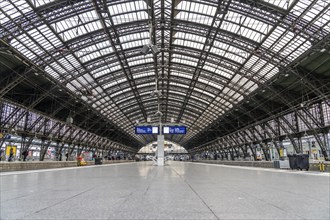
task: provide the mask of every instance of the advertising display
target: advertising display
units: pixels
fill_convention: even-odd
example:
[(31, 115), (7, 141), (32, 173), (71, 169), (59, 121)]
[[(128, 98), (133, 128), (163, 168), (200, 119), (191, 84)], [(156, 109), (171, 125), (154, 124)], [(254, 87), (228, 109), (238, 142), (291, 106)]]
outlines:
[(17, 151), (17, 146), (15, 145), (7, 145), (6, 148), (6, 156), (10, 156), (11, 152), (15, 158), (16, 157)]

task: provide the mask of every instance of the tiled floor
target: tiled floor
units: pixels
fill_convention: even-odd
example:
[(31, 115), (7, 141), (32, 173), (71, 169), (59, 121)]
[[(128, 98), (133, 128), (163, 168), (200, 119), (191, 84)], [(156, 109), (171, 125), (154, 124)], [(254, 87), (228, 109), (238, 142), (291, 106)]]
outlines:
[(172, 162), (163, 167), (153, 166), (152, 162), (143, 162), (139, 163), (132, 163), (47, 170), (1, 173), (1, 196), (0, 219), (7, 219), (329, 219), (330, 178), (328, 174), (322, 174), (306, 172), (281, 171), (253, 168), (246, 168), (178, 162)]

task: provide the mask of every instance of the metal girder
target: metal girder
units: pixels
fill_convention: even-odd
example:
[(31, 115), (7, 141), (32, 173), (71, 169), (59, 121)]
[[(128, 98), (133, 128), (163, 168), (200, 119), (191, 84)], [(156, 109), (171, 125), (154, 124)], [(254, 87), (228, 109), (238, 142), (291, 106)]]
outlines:
[[(239, 7), (239, 5), (232, 5), (232, 10), (242, 14), (242, 15), (256, 17), (263, 17), (264, 19), (268, 19), (273, 18), (273, 22), (282, 21), (278, 25), (285, 29), (289, 29), (293, 27), (294, 23), (298, 29), (299, 27), (299, 34), (303, 36), (306, 39), (311, 39), (309, 40), (316, 39), (320, 40), (328, 34), (326, 33), (320, 33), (320, 29), (315, 25), (311, 24), (311, 22), (304, 19), (300, 18), (292, 13), (288, 14), (292, 9), (299, 1), (295, 0), (286, 11), (280, 10), (274, 6), (272, 6), (266, 2), (262, 1), (242, 0), (238, 0), (243, 3), (250, 5), (251, 8), (257, 8), (262, 10), (249, 10), (249, 7), (243, 8), (245, 7)], [(266, 15), (263, 11), (269, 12)], [(316, 3), (316, 0), (312, 1)], [(327, 7), (323, 9), (325, 11)], [(272, 18), (270, 15), (274, 15)], [(313, 3), (309, 5), (314, 5)]]
[(25, 80), (26, 80), (25, 74), (20, 75), (16, 75), (8, 74), (7, 77), (2, 78), (2, 80), (0, 82), (1, 85), (3, 81), (5, 85), (0, 91), (0, 98), (1, 98), (14, 88)]
[[(284, 115), (279, 115), (274, 119), (268, 120), (268, 121), (255, 124), (242, 129), (242, 130), (245, 135), (242, 135), (240, 131), (235, 132), (227, 135), (216, 140), (209, 142), (211, 143), (215, 143), (226, 139), (230, 139), (237, 143), (234, 145), (230, 146), (233, 147), (241, 145), (237, 140), (241, 140), (241, 143), (249, 143), (245, 138), (245, 136), (249, 137), (251, 143), (257, 143), (263, 147), (265, 152), (265, 147), (263, 146), (263, 142), (267, 143), (269, 140), (274, 143), (275, 146), (279, 153), (280, 147), (275, 139), (279, 139), (280, 145), (282, 142), (283, 136), (287, 136), (297, 152), (300, 152), (301, 144), (301, 135), (302, 131), (295, 129), (295, 124), (291, 124)], [(257, 126), (261, 126), (262, 130), (266, 133), (263, 135), (258, 131)], [(311, 113), (315, 120), (317, 120), (311, 111), (309, 115), (308, 113), (304, 115), (308, 118)], [(309, 128), (308, 133), (313, 133), (314, 129), (305, 125)], [(314, 135), (314, 136), (317, 141), (318, 137), (322, 142), (318, 134)], [(322, 149), (322, 144), (319, 143), (322, 152), (327, 149)], [(192, 150), (196, 149), (200, 149), (205, 145), (203, 145), (193, 149)], [(290, 131), (286, 128), (285, 123), (292, 130)], [(285, 132), (284, 134), (280, 133), (280, 128)], [(312, 120), (306, 118), (301, 120), (305, 121)], [(294, 114), (299, 118), (302, 116), (299, 114)], [(302, 111), (298, 108), (293, 112)], [(276, 124), (269, 124), (273, 121), (274, 123), (276, 120)], [(296, 143), (295, 137), (299, 138)], [(253, 137), (247, 133), (248, 130)], [(324, 153), (326, 159), (328, 154)], [(318, 132), (323, 132), (319, 128)], [(318, 106), (321, 104), (314, 104)], [(290, 116), (294, 118), (294, 115)], [(319, 127), (315, 125), (317, 129)], [(273, 133), (271, 135), (269, 131)], [(259, 134), (259, 138), (257, 135), (255, 134)], [(243, 152), (244, 154), (244, 150), (242, 147)], [(308, 109), (304, 109), (307, 111)]]
[[(153, 109), (146, 105), (147, 100), (141, 100), (140, 91), (146, 91), (144, 87), (143, 90), (137, 90), (136, 86), (141, 84), (135, 84), (135, 79), (133, 79), (133, 67), (128, 65), (127, 58), (136, 54), (136, 48), (124, 51), (123, 47), (113, 44), (113, 38), (118, 40), (120, 36), (126, 35), (128, 33), (132, 33), (142, 27), (145, 20), (133, 23), (127, 24), (114, 25), (114, 23), (107, 7), (116, 4), (122, 3), (122, 1), (115, 2), (102, 0), (90, 2), (78, 1), (73, 0), (69, 2), (65, 1), (59, 1), (36, 8), (30, 0), (31, 9), (34, 9), (34, 13), (26, 13), (20, 16), (23, 25), (19, 25), (21, 20), (14, 18), (12, 24), (6, 23), (3, 28), (4, 34), (8, 34), (12, 37), (17, 37), (21, 33), (27, 34), (30, 39), (28, 31), (33, 29), (42, 25), (46, 25), (52, 30), (52, 25), (56, 22), (62, 21), (75, 15), (79, 15), (83, 12), (89, 11), (95, 8), (98, 15), (99, 19), (103, 26), (102, 30), (115, 51), (114, 55), (116, 56), (122, 67), (122, 72), (117, 74), (125, 75), (129, 84), (121, 84), (125, 88), (132, 88), (132, 92), (125, 93), (124, 95), (133, 95), (137, 100), (141, 110), (144, 111), (143, 117)], [(221, 37), (216, 33), (222, 33), (219, 27), (211, 27), (214, 23), (214, 19), (220, 19), (219, 25), (221, 25), (222, 21), (226, 20), (224, 14), (221, 19), (215, 15), (211, 26), (205, 25), (200, 25), (195, 22), (187, 22), (179, 20), (176, 14), (181, 10), (175, 7), (179, 5), (180, 1), (172, 2), (171, 14), (170, 9), (165, 6), (166, 0), (160, 0), (161, 6), (161, 11), (156, 5), (150, 4), (151, 9), (149, 14), (154, 24), (159, 17), (163, 23), (163, 28), (159, 31), (159, 26), (155, 25), (158, 28), (153, 29), (153, 38), (154, 44), (162, 44), (161, 59), (159, 63), (155, 62), (153, 63), (156, 76), (162, 76), (160, 81), (164, 94), (170, 90), (169, 81), (176, 81), (181, 84), (183, 81), (172, 76), (167, 79), (166, 72), (170, 75), (174, 68), (167, 68), (166, 59), (170, 56), (168, 66), (173, 67), (179, 66), (172, 62), (173, 54), (180, 50), (187, 54), (190, 52), (194, 55), (199, 54), (199, 65), (208, 60), (215, 63), (221, 57), (211, 54), (208, 45), (204, 44), (203, 49), (207, 48), (207, 51), (199, 50), (187, 50), (173, 43), (173, 35), (178, 31), (189, 33), (195, 31), (206, 35), (211, 41)], [(317, 35), (310, 41), (315, 42), (319, 39), (323, 38), (319, 32), (321, 26), (314, 24), (314, 20), (308, 21), (303, 19), (303, 14), (299, 17), (292, 13), (292, 9), (298, 1), (294, 1), (288, 9), (284, 10), (271, 4), (260, 1), (242, 0), (234, 0), (226, 4), (227, 9), (230, 8), (230, 11), (236, 12), (240, 15), (245, 15), (249, 18), (254, 18), (260, 21), (274, 25), (272, 30), (268, 34), (261, 36), (265, 39), (269, 37), (275, 28), (280, 27), (286, 29), (282, 36), (290, 31), (291, 34), (292, 22), (296, 27), (303, 28), (297, 35), (303, 38), (302, 43), (306, 42), (304, 40), (310, 40), (308, 36)], [(54, 51), (48, 51), (43, 48), (44, 52), (35, 62), (47, 64), (59, 62), (58, 59), (66, 59), (67, 54), (74, 55), (77, 59), (82, 67), (74, 70), (78, 72), (75, 78), (81, 77), (83, 75), (81, 71), (88, 74), (95, 65), (94, 61), (88, 63), (80, 62), (79, 57), (75, 56), (72, 48), (67, 45), (68, 42), (63, 41), (59, 36), (61, 32), (53, 31), (54, 34), (59, 38), (66, 49), (71, 50), (66, 54), (58, 53)], [(231, 112), (229, 120), (241, 119), (245, 121), (244, 126), (250, 122), (250, 118), (254, 121), (261, 118), (256, 114), (262, 114), (267, 113), (269, 116), (277, 112), (278, 108), (275, 111), (266, 105), (274, 103), (266, 100), (261, 97), (261, 102), (257, 103), (258, 107), (264, 105), (261, 111), (252, 107), (243, 117)], [(204, 83), (197, 84), (200, 73), (198, 68), (195, 68), (193, 81), (189, 85), (187, 96), (183, 103), (183, 107), (179, 115), (180, 119), (183, 115), (185, 110), (190, 112), (190, 108), (188, 109), (190, 97), (193, 89), (199, 86), (203, 87)], [(263, 59), (280, 67), (282, 62), (287, 64), (287, 59), (280, 57), (275, 52), (272, 56), (269, 51), (265, 51), (262, 55), (251, 52), (246, 61), (253, 55), (262, 58), (268, 57)], [(252, 49), (258, 48), (261, 52), (260, 44), (253, 40), (244, 39), (237, 37), (237, 42), (233, 41), (235, 34), (228, 34), (226, 41), (232, 46), (236, 43), (240, 47), (239, 43), (251, 44), (251, 48), (246, 49), (248, 53)], [(283, 95), (279, 100), (285, 105), (285, 108), (293, 108), (297, 100), (297, 96), (289, 96), (278, 93), (274, 98), (278, 98)], [(125, 117), (125, 121), (130, 122), (137, 115), (132, 113), (132, 110), (128, 110), (129, 106), (120, 105), (114, 112), (123, 114), (121, 116)], [(232, 63), (239, 68), (242, 72), (235, 70), (231, 80), (237, 75), (241, 76), (250, 69), (244, 69), (245, 62), (241, 63)], [(168, 105), (168, 93), (165, 97), (165, 112), (167, 118), (175, 104)], [(208, 116), (204, 116), (197, 120), (206, 119), (204, 120), (214, 119), (213, 115), (218, 113), (213, 110)], [(211, 108), (213, 103), (207, 95), (202, 97), (210, 104), (205, 109)], [(207, 2), (201, 2), (214, 6), (219, 6), (220, 2), (216, 1), (211, 1)], [(43, 103), (43, 96), (37, 96), (34, 103)], [(236, 101), (228, 102), (234, 106), (234, 107), (244, 111), (244, 108), (234, 105)], [(235, 85), (227, 83), (228, 86), (236, 91), (239, 91)], [(276, 88), (272, 87), (271, 88), (266, 85), (265, 87), (270, 92), (276, 91)], [(211, 93), (217, 95), (224, 90), (212, 90)], [(91, 130), (97, 127), (95, 122), (88, 125)], [(80, 37), (69, 42), (73, 44), (83, 39)], [(303, 13), (312, 8), (316, 1), (314, 1), (306, 9)], [(112, 91), (102, 91), (97, 93), (101, 96), (102, 92), (110, 95)], [(95, 62), (103, 61), (103, 57), (96, 57)], [(122, 94), (115, 97), (115, 105), (119, 98), (123, 98)], [(315, 87), (308, 86), (311, 91), (315, 91), (319, 94)], [(327, 5), (324, 9), (320, 10), (319, 15), (329, 8)], [(198, 137), (193, 140), (202, 140), (201, 136), (196, 136), (198, 133), (192, 137)], [(249, 80), (258, 78), (257, 74), (253, 73), (254, 74)], [(77, 114), (77, 118), (86, 116), (86, 112), (80, 115)], [(100, 85), (99, 80), (92, 77), (96, 84)], [(82, 41), (75, 49), (81, 48), (84, 41)], [(229, 66), (232, 62), (228, 59), (225, 64)], [(97, 87), (91, 83), (89, 86), (96, 90)], [(245, 26), (248, 29), (252, 29), (240, 22), (241, 27)], [(164, 36), (159, 41), (155, 38), (160, 36)], [(37, 41), (32, 39), (37, 46), (40, 46)], [(170, 41), (167, 40), (168, 36), (170, 31)], [(5, 16), (10, 19), (6, 11)], [(227, 107), (221, 109), (226, 112)], [(204, 88), (203, 91), (209, 90), (208, 88)], [(91, 17), (91, 21), (97, 19)], [(67, 82), (73, 82), (70, 78)], [(248, 94), (246, 97), (252, 96), (252, 94)], [(227, 101), (232, 99), (228, 96)], [(277, 40), (273, 45), (278, 44)], [(100, 35), (100, 39), (105, 36)], [(126, 126), (124, 131), (128, 131)], [(138, 137), (136, 141), (141, 141)], [(101, 65), (108, 62), (104, 61)], [(257, 82), (258, 86), (262, 84)], [(288, 104), (289, 100), (293, 102)], [(125, 108), (127, 112), (122, 111)], [(86, 101), (81, 103), (87, 104)], [(234, 128), (239, 126), (231, 126)], [(244, 95), (243, 92), (239, 93)], [(92, 101), (87, 103), (91, 104)], [(132, 106), (133, 102), (129, 105)], [(96, 110), (95, 112), (101, 113)]]
[[(54, 31), (54, 29), (50, 26), (48, 22), (45, 22), (46, 24), (49, 28), (62, 42), (63, 45), (65, 45), (65, 42), (62, 40), (61, 39), (61, 38), (57, 36), (56, 31)], [(84, 66), (77, 57), (76, 58), (80, 63), (81, 66), (85, 69), (86, 69)], [(43, 18), (42, 14), (39, 14), (39, 13), (35, 11), (37, 15), (41, 18)], [(106, 32), (110, 38), (110, 34), (106, 29)], [(110, 41), (113, 46), (113, 42), (111, 38)], [(105, 25), (104, 20), (101, 20), (104, 22), (101, 24)], [(99, 16), (103, 16), (100, 14), (99, 12)], [(30, 6), (33, 7), (31, 4), (30, 2)], [(96, 0), (95, 1), (94, 3), (96, 4)], [(107, 15), (109, 15), (108, 13)], [(103, 27), (105, 27), (104, 25)], [(75, 56), (74, 54), (73, 56)]]
[[(300, 68), (299, 66), (294, 69), (289, 69), (288, 72), (292, 73), (300, 79), (302, 88), (303, 87), (307, 87), (309, 90), (310, 91), (323, 98), (326, 100), (325, 96), (325, 92), (328, 91), (329, 91), (329, 83), (330, 81), (326, 82), (322, 82), (322, 81), (317, 79), (313, 74), (314, 71), (308, 71), (308, 72), (301, 67)], [(330, 58), (328, 57), (327, 59), (320, 61), (318, 66), (320, 66), (323, 64), (330, 62)], [(317, 68), (316, 66), (315, 70)], [(321, 91), (324, 90), (326, 91)]]
[[(106, 2), (103, 0), (92, 0), (95, 9), (100, 19), (100, 21), (104, 30), (104, 32), (108, 35), (108, 39), (113, 48), (116, 53), (117, 58), (124, 73), (126, 77), (129, 82), (135, 96), (138, 101), (139, 106), (140, 104), (141, 111), (144, 116), (145, 120), (147, 119), (147, 116), (144, 110), (143, 104), (140, 99), (139, 94), (137, 94), (136, 90), (137, 88), (131, 74), (130, 70), (125, 68), (128, 64), (127, 59), (125, 53), (122, 53), (123, 49), (121, 44), (115, 44), (113, 39), (115, 39), (119, 40), (118, 34), (115, 28), (114, 29), (114, 24), (112, 18), (107, 9)], [(108, 28), (108, 24), (111, 25), (112, 32), (111, 34)], [(107, 12), (101, 12), (103, 11), (101, 10), (105, 11)]]
[[(33, 103), (36, 104), (42, 100), (44, 98), (40, 97), (37, 101), (38, 102)], [(34, 42), (37, 44), (38, 44), (35, 40)], [(48, 95), (44, 93), (44, 96)], [(48, 28), (53, 29), (51, 27)], [(32, 40), (33, 40), (33, 39), (32, 38)]]

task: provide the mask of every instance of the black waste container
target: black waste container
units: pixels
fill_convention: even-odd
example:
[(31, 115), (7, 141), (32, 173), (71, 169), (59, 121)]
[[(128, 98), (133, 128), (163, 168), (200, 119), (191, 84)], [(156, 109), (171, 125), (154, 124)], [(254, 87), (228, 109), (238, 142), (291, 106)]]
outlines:
[(309, 170), (309, 155), (307, 154), (301, 154), (297, 155), (297, 168), (301, 170), (303, 170), (303, 169), (307, 171)]
[(295, 154), (288, 154), (290, 168), (293, 169), (298, 169), (297, 159), (297, 155)]
[(102, 165), (102, 158), (95, 158), (95, 165)]

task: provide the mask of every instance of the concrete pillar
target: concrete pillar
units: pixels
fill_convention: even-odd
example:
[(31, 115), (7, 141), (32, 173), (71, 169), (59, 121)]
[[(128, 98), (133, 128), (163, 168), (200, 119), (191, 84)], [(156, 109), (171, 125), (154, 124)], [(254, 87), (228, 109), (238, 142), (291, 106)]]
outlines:
[(157, 165), (160, 166), (164, 166), (164, 135), (158, 135), (157, 138)]

